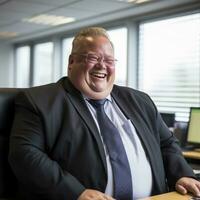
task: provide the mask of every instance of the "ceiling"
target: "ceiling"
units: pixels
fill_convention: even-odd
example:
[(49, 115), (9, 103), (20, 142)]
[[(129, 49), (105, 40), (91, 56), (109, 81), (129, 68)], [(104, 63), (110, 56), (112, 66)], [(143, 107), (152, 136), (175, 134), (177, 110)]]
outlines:
[[(34, 35), (40, 35), (45, 34), (50, 32), (53, 33), (57, 31), (66, 30), (76, 26), (82, 26), (86, 22), (90, 21), (91, 25), (95, 20), (101, 22), (110, 19), (114, 18), (119, 19), (131, 15), (140, 11), (142, 7), (148, 6), (149, 7), (154, 6), (150, 9), (152, 9), (157, 6), (167, 6), (175, 4), (177, 5), (186, 3), (191, 2), (200, 2), (196, 0), (136, 0), (138, 3), (129, 2), (126, 0), (0, 0), (0, 41), (7, 40), (16, 40), (22, 38), (26, 38), (30, 37)], [(42, 15), (70, 17), (75, 19), (74, 21), (66, 24), (59, 25), (39, 24), (27, 22), (29, 18), (44, 14)]]

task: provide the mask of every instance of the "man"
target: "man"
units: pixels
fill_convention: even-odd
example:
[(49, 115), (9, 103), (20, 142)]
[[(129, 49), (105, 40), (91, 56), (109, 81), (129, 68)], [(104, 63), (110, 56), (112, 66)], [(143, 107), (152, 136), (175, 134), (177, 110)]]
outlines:
[[(16, 112), (10, 140), (10, 148), (9, 161), (19, 181), (22, 198), (26, 199), (71, 200), (101, 200), (105, 199), (130, 200), (166, 192), (175, 189), (183, 194), (190, 192), (198, 196), (200, 192), (200, 183), (194, 179), (194, 175), (191, 168), (187, 164), (182, 156), (176, 140), (163, 122), (154, 104), (146, 94), (129, 88), (113, 85), (115, 77), (115, 62), (113, 46), (105, 30), (101, 28), (93, 27), (81, 30), (75, 37), (71, 54), (69, 58), (68, 77), (64, 77), (56, 83), (28, 89), (18, 95), (16, 102)], [(118, 148), (122, 149), (125, 160), (121, 164), (125, 166), (122, 170), (114, 166), (110, 148), (103, 130), (104, 123), (100, 120), (99, 111), (91, 101), (107, 99), (103, 106), (108, 117), (106, 121), (112, 121), (114, 129), (118, 131)], [(128, 197), (118, 197), (128, 188)], [(121, 173), (125, 174), (126, 180), (119, 186), (124, 178)], [(119, 166), (116, 160), (115, 165)]]

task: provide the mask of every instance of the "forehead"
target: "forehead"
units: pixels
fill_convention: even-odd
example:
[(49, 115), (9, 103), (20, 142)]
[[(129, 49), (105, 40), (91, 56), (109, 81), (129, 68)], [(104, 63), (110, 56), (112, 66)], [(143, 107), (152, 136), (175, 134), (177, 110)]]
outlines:
[(106, 53), (106, 52), (111, 53), (113, 53), (113, 48), (110, 42), (107, 38), (103, 36), (99, 36), (93, 37), (87, 36), (89, 37), (85, 37), (81, 39), (77, 45), (78, 51), (102, 51)]

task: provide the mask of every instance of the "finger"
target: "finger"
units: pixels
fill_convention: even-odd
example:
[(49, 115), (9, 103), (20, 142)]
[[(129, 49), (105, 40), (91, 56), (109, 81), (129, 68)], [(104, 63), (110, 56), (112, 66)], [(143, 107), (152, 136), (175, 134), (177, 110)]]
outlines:
[(195, 195), (195, 196), (200, 197), (200, 182), (198, 181), (196, 181), (195, 185), (197, 189)]
[(95, 197), (95, 200), (107, 200), (107, 198), (105, 194), (103, 193), (99, 193), (99, 195), (96, 199)]
[(179, 184), (176, 185), (176, 189), (179, 193), (183, 194), (186, 194), (187, 192), (186, 188)]
[(198, 180), (196, 184), (200, 192), (200, 182)]
[(105, 200), (117, 200), (111, 197), (112, 196), (105, 195), (104, 196)]
[(200, 191), (198, 186), (198, 182), (195, 181), (193, 184), (190, 184), (184, 187), (187, 187), (187, 190), (192, 193), (192, 194), (196, 196), (200, 196)]
[(104, 195), (99, 195), (101, 196), (95, 196), (90, 200), (107, 200), (102, 196)]
[(104, 197), (106, 200), (117, 200), (115, 199), (114, 198), (110, 196), (105, 194)]

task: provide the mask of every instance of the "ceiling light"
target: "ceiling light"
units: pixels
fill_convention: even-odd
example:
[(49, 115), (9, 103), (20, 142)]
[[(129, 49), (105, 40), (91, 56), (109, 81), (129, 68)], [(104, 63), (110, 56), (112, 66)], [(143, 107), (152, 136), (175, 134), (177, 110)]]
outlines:
[(136, 0), (127, 0), (127, 2), (137, 3), (136, 2), (138, 1)]
[(153, 0), (129, 0), (129, 2), (134, 2), (138, 4), (151, 1)]
[(30, 18), (26, 18), (22, 20), (24, 22), (40, 24), (44, 25), (48, 25), (55, 26), (68, 23), (75, 21), (75, 18), (70, 17), (60, 16), (53, 15), (41, 14), (43, 15), (38, 15)]
[(119, 0), (117, 1), (124, 2), (133, 3), (138, 4), (150, 1), (153, 1), (151, 0)]
[(0, 38), (11, 38), (17, 36), (17, 33), (15, 32), (0, 32)]
[[(116, 1), (123, 2), (129, 2), (129, 0), (118, 0)], [(132, 0), (132, 2), (135, 1), (137, 0)]]

